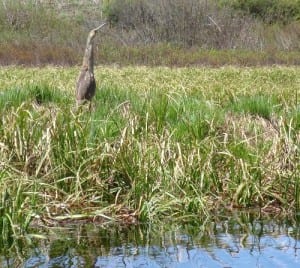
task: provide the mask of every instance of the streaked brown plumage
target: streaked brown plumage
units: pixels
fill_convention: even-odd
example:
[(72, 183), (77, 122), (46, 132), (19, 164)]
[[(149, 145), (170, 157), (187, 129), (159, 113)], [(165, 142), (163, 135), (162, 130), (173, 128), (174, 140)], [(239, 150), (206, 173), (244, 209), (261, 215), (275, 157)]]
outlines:
[(94, 76), (93, 42), (95, 36), (98, 30), (103, 27), (106, 23), (103, 23), (103, 24), (96, 28), (90, 31), (89, 35), (88, 36), (84, 55), (82, 67), (76, 84), (76, 98), (77, 104), (81, 104), (85, 102), (86, 101), (91, 101), (91, 100), (95, 94), (96, 88), (96, 82)]
[(96, 83), (93, 72), (92, 72), (87, 68), (82, 68), (82, 69), (78, 78), (76, 86), (76, 99), (78, 104), (79, 104), (87, 100), (90, 101), (95, 94), (96, 87)]

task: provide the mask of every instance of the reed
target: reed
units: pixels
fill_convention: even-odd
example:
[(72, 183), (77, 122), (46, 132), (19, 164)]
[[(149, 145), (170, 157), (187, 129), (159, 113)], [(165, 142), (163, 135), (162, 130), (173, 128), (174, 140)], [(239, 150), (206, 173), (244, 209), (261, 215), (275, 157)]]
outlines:
[(294, 94), (299, 86), (299, 68), (292, 67), (204, 69), (183, 68), (179, 69), (135, 67), (120, 68), (106, 67), (95, 68), (98, 86), (91, 113), (84, 106), (76, 111), (73, 99), (73, 83), (76, 77), (76, 68), (31, 68), (7, 67), (0, 69), (1, 81), (0, 103), (1, 107), (0, 137), (0, 156), (1, 230), (5, 237), (22, 237), (31, 223), (47, 225), (63, 221), (90, 219), (102, 221), (119, 221), (127, 223), (144, 222), (155, 222), (168, 219), (179, 222), (206, 217), (218, 210), (237, 208), (256, 208), (266, 212), (294, 213), (299, 207), (299, 104), (295, 103)]

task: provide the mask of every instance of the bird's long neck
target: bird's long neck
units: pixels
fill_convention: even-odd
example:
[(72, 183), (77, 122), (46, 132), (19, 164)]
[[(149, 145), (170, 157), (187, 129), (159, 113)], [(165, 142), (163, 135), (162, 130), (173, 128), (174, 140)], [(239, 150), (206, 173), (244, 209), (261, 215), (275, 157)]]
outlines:
[(83, 68), (87, 69), (91, 72), (93, 73), (94, 65), (93, 45), (93, 40), (97, 32), (98, 31), (104, 26), (107, 24), (106, 22), (104, 23), (90, 31), (88, 36), (85, 51), (83, 61)]
[(93, 41), (95, 34), (95, 33), (91, 31), (87, 39), (87, 41), (84, 55), (83, 62), (83, 67), (86, 68), (91, 72), (93, 72), (94, 67), (94, 63), (93, 46)]

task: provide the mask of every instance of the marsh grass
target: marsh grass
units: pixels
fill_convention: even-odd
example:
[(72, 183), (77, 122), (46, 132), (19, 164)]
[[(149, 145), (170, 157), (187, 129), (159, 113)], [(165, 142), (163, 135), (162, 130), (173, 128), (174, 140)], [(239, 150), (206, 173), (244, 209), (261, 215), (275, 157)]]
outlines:
[(289, 117), (291, 123), (291, 127), (296, 130), (299, 131), (300, 127), (300, 107), (298, 106), (290, 112)]
[(53, 103), (57, 104), (61, 104), (69, 102), (70, 98), (65, 94), (60, 91), (45, 84), (40, 84), (38, 85), (26, 85), (22, 87), (11, 88), (1, 92), (0, 95), (0, 106), (2, 110), (7, 110), (12, 107), (16, 107), (20, 106), (27, 101), (27, 102), (31, 102), (37, 105), (48, 104)]
[(259, 94), (261, 95), (247, 96), (242, 96), (237, 98), (239, 99), (231, 104), (231, 108), (236, 112), (237, 112), (254, 115), (255, 116), (259, 116), (266, 119), (270, 120), (272, 115), (276, 111), (277, 113), (280, 109), (280, 104), (275, 102), (274, 97), (271, 95), (263, 95)]
[[(263, 211), (293, 213), (299, 206), (299, 110), (295, 104), (292, 93), (298, 85), (296, 77), (300, 74), (298, 68), (250, 69), (207, 69), (129, 68), (121, 69), (111, 68), (96, 69), (98, 89), (90, 112), (85, 105), (76, 110), (70, 82), (76, 78), (74, 69), (53, 69), (49, 68), (25, 72), (21, 69), (5, 68), (1, 70), (5, 78), (14, 73), (19, 75), (14, 87), (9, 79), (3, 80), (1, 95), (0, 150), (1, 230), (4, 237), (22, 237), (31, 222), (46, 225), (62, 221), (88, 219), (134, 223), (138, 220), (142, 222), (157, 222), (163, 219), (181, 222), (207, 217), (213, 212), (230, 208), (257, 208)], [(30, 72), (39, 74), (37, 83), (26, 83), (22, 78)], [(285, 78), (284, 83), (277, 76)]]

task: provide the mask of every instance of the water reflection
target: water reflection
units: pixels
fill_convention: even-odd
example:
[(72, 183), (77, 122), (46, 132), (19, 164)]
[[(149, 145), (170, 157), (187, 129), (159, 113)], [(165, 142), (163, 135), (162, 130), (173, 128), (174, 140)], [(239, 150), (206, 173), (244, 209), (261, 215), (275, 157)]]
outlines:
[(299, 226), (296, 221), (291, 222), (257, 218), (251, 214), (245, 215), (233, 215), (205, 222), (199, 223), (170, 226), (166, 225), (154, 226), (111, 227), (103, 228), (92, 225), (83, 225), (65, 229), (53, 229), (48, 232), (48, 241), (41, 241), (33, 247), (23, 249), (21, 253), (1, 258), (0, 267), (36, 267), (43, 268), (70, 267), (74, 268), (85, 267), (217, 267), (274, 267), (300, 267), (299, 244)]

